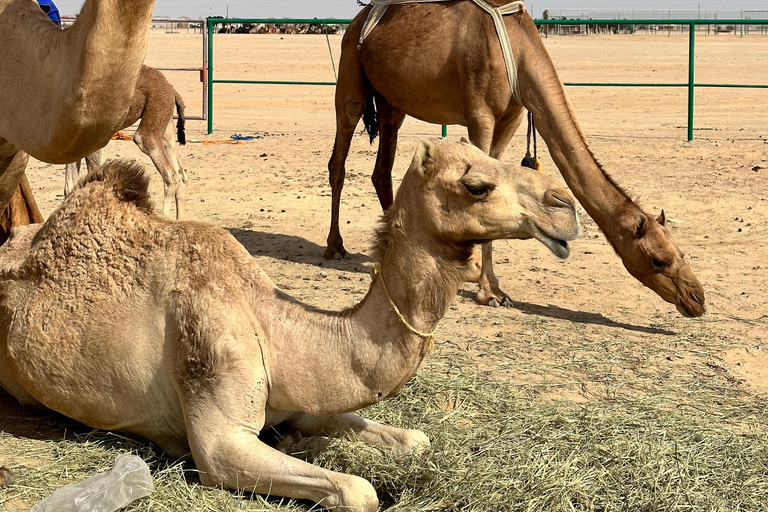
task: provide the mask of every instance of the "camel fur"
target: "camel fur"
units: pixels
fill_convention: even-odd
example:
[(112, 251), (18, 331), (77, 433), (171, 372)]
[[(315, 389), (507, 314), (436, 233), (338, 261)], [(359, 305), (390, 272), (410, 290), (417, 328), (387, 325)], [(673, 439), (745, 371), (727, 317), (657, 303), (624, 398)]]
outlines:
[[(49, 163), (65, 163), (74, 161), (104, 146), (119, 127), (131, 103), (131, 98), (145, 54), (154, 0), (127, 2), (116, 0), (87, 0), (74, 24), (63, 31), (53, 24), (34, 1), (26, 0), (0, 0), (0, 212), (5, 211), (17, 191), (28, 161), (28, 155)], [(25, 212), (8, 214), (15, 220), (35, 215), (31, 207)]]
[[(133, 96), (133, 102), (120, 129), (128, 128), (140, 119), (141, 121), (133, 137), (134, 142), (142, 152), (149, 156), (163, 179), (164, 191), (163, 213), (168, 216), (172, 202), (176, 207), (176, 218), (181, 219), (187, 179), (186, 171), (180, 165), (176, 150), (176, 136), (180, 145), (186, 144), (184, 127), (185, 123), (185, 107), (182, 98), (161, 72), (143, 64)], [(79, 178), (81, 160), (66, 165), (65, 196), (73, 190)], [(101, 149), (85, 157), (88, 170), (96, 169), (102, 162)], [(174, 104), (178, 113), (178, 120), (175, 134), (173, 127)]]
[[(379, 147), (372, 180), (384, 211), (392, 205), (392, 172), (398, 133), (406, 114), (430, 123), (466, 125), (471, 142), (494, 158), (500, 159), (528, 109), (534, 115), (535, 123), (565, 181), (618, 253), (629, 273), (676, 307), (683, 316), (699, 316), (705, 313), (703, 288), (662, 222), (642, 210), (610, 179), (593, 156), (533, 20), (526, 11), (502, 17), (514, 54), (522, 104), (513, 98), (498, 36), (490, 15), (470, 1), (392, 5), (360, 46), (359, 35), (372, 7), (366, 5), (352, 22), (343, 37), (335, 101), (337, 133), (328, 168), (332, 194), (331, 222), (325, 254), (327, 258), (346, 254), (339, 228), (340, 201), (345, 175), (345, 163), (355, 129), (361, 117), (372, 138), (379, 133)], [(476, 299), (482, 304), (511, 305), (509, 297), (500, 289), (492, 267), (492, 247), (490, 242), (483, 246), (481, 272), (475, 276), (481, 287)], [(495, 0), (494, 5), (509, 3)]]
[(423, 432), (386, 427), (349, 413), (392, 396), (411, 378), (428, 352), (429, 340), (415, 333), (393, 312), (396, 305), (411, 328), (430, 333), (449, 307), (465, 275), (474, 244), (494, 239), (536, 238), (562, 258), (568, 255), (567, 241), (581, 235), (574, 200), (561, 183), (530, 169), (503, 165), (469, 144), (422, 140), (398, 192), (377, 233), (374, 254), (380, 266), (362, 303), (338, 313), (305, 305), (276, 288), (245, 249), (226, 231), (206, 223), (170, 220), (154, 212), (147, 191), (147, 178), (138, 166), (124, 161), (111, 162), (85, 177), (43, 226), (22, 230), (0, 249), (0, 384), (23, 403), (41, 404), (93, 427), (131, 432), (147, 438), (174, 457), (191, 452), (203, 484), (311, 500), (324, 507), (370, 512), (378, 509), (374, 488), (362, 478), (322, 469), (277, 451), (259, 440), (259, 433), (283, 423), (308, 436), (356, 433), (362, 440), (402, 454), (422, 448), (430, 442)]

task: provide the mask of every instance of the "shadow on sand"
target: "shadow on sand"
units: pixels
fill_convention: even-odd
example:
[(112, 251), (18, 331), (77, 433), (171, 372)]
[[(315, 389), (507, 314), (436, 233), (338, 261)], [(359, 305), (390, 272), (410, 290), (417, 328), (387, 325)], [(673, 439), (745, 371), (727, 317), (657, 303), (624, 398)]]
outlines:
[[(591, 324), (614, 328), (618, 328), (636, 332), (669, 336), (677, 334), (675, 332), (664, 329), (646, 326), (629, 324), (612, 320), (599, 313), (576, 311), (549, 304), (547, 306), (525, 302), (516, 301), (512, 300), (513, 308), (525, 314), (533, 315), (551, 318), (561, 319), (576, 323)], [(475, 299), (476, 293), (462, 290), (461, 295), (467, 298)]]
[(324, 268), (332, 268), (337, 270), (350, 272), (369, 273), (369, 269), (365, 264), (373, 261), (368, 255), (360, 253), (350, 254), (346, 258), (328, 260), (323, 258), (324, 247), (301, 237), (291, 235), (261, 232), (238, 228), (226, 228), (253, 256), (267, 256), (279, 260), (296, 262)]

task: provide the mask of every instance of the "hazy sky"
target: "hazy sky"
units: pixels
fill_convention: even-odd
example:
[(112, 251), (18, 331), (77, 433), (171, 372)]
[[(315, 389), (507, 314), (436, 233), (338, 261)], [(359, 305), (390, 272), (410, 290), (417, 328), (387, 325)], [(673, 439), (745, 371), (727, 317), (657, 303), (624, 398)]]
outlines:
[[(229, 17), (280, 17), (303, 18), (323, 17), (352, 18), (361, 9), (355, 0), (287, 0), (275, 1), (253, 0), (156, 0), (155, 16), (186, 16), (191, 17), (226, 16), (228, 11)], [(701, 9), (768, 9), (768, 2), (761, 0), (700, 1), (692, 0), (569, 0), (532, 0), (525, 3), (536, 18), (540, 17), (544, 9), (587, 8), (618, 9), (697, 9), (700, 5)], [(76, 14), (83, 2), (82, 0), (54, 0), (63, 14)]]

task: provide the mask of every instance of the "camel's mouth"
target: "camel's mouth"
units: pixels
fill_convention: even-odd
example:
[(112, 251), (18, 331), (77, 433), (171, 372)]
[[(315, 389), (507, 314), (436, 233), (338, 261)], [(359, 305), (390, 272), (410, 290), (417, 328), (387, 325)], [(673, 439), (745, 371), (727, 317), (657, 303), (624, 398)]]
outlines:
[(549, 236), (541, 232), (538, 232), (533, 236), (542, 243), (554, 254), (561, 259), (566, 259), (570, 253), (570, 249), (567, 241)]

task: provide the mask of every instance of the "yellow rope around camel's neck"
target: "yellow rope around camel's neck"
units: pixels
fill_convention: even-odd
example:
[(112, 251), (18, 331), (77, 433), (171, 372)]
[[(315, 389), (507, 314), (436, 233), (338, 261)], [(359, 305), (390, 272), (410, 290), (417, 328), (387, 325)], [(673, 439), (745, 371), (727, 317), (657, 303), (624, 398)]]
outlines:
[(425, 333), (412, 326), (402, 314), (390, 295), (382, 276), (381, 266), (378, 262), (371, 269), (372, 276), (374, 279), (378, 276), (387, 297), (393, 309), (401, 323), (409, 329), (414, 334), (424, 339), (426, 343), (426, 350), (431, 351), (434, 347), (434, 335), (437, 329), (436, 325), (431, 333)]

